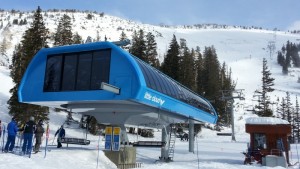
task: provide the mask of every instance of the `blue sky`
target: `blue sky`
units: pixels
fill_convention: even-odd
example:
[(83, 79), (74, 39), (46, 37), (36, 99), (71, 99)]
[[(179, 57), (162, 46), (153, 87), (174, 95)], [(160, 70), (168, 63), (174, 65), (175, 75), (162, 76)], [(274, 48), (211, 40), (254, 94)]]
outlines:
[(161, 23), (172, 25), (177, 25), (205, 23), (212, 23), (232, 25), (243, 26), (256, 26), (270, 29), (277, 28), (281, 30), (296, 29), (300, 29), (300, 0), (2, 0), (0, 8), (5, 9), (34, 10), (39, 5), (43, 10), (56, 8), (57, 9), (70, 9), (89, 10), (96, 11), (144, 23), (153, 24), (157, 25)]

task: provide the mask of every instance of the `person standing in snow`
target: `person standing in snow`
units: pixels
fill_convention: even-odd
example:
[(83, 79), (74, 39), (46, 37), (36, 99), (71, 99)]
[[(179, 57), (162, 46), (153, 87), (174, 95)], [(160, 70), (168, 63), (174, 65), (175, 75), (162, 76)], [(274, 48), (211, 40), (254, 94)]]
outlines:
[(7, 141), (5, 147), (4, 152), (12, 152), (15, 145), (15, 139), (18, 131), (18, 127), (16, 121), (17, 120), (13, 117), (11, 121), (8, 125), (7, 128), (8, 134)]
[(39, 152), (40, 146), (42, 142), (42, 138), (43, 134), (45, 131), (43, 127), (43, 121), (41, 120), (39, 120), (38, 124), (37, 124), (35, 132), (35, 136), (36, 140), (34, 148), (34, 152), (37, 153)]
[(36, 123), (34, 121), (34, 117), (30, 117), (30, 120), (25, 124), (24, 128), (23, 137), (24, 135), (24, 140), (22, 149), (22, 153), (25, 154), (30, 154), (32, 147), (32, 145), (33, 135), (36, 128)]
[(63, 128), (63, 124), (60, 129), (59, 128), (55, 134), (55, 138), (57, 134), (58, 135), (57, 142), (57, 148), (61, 148), (62, 147), (61, 140), (61, 139), (65, 137), (65, 129)]

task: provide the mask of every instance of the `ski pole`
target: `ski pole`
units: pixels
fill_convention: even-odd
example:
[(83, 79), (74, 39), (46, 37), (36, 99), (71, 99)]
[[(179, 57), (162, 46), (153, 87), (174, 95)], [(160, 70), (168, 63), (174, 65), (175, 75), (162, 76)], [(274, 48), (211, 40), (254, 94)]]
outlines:
[(44, 158), (46, 158), (47, 149), (48, 145), (49, 134), (50, 130), (49, 127), (49, 123), (47, 123), (46, 132), (46, 137), (45, 150)]

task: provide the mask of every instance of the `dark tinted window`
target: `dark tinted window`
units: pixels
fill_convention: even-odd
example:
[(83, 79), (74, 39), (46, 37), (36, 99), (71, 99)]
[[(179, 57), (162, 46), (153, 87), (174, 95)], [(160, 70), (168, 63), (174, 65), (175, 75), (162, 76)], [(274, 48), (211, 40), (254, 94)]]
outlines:
[(110, 61), (110, 50), (102, 50), (104, 51), (94, 52), (93, 55), (92, 69), (91, 82), (91, 89), (100, 89), (101, 83), (102, 82), (106, 82), (107, 84), (109, 79)]
[(44, 92), (68, 91), (81, 90), (100, 90), (101, 82), (109, 83), (109, 81), (111, 50), (109, 49), (100, 50), (87, 52), (73, 53), (68, 53), (61, 55), (49, 55), (47, 59), (47, 64), (44, 83)]
[(66, 55), (64, 58), (64, 59), (63, 77), (65, 77), (62, 80), (62, 90), (65, 91), (70, 91), (75, 90), (76, 80), (77, 62), (77, 55), (73, 55), (75, 54), (71, 55)]
[(83, 53), (78, 56), (78, 62), (77, 79), (76, 90), (88, 90), (90, 87), (91, 69), (92, 61), (92, 53)]
[(55, 55), (53, 56), (49, 56), (47, 60), (47, 65), (46, 69), (47, 69), (45, 76), (44, 87), (44, 91), (58, 91), (60, 90), (61, 76), (62, 58), (62, 56), (60, 55)]

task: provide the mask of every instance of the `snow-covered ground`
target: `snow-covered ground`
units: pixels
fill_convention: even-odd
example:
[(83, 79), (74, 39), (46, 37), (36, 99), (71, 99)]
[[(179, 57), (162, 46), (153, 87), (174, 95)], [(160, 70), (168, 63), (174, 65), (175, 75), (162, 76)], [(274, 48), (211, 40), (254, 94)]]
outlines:
[[(235, 100), (235, 120), (236, 142), (231, 142), (231, 137), (217, 136), (215, 131), (205, 129), (196, 137), (194, 153), (188, 152), (188, 143), (176, 140), (174, 162), (167, 163), (157, 162), (160, 155), (160, 149), (154, 148), (137, 148), (137, 162), (142, 163), (142, 168), (150, 169), (187, 169), (202, 168), (206, 169), (243, 168), (266, 168), (259, 165), (245, 166), (243, 164), (244, 156), (241, 152), (245, 151), (249, 140), (249, 136), (245, 131), (245, 119), (254, 115), (247, 111), (253, 104), (252, 98), (253, 92), (261, 87), (262, 58), (267, 58), (269, 67), (275, 80), (275, 90), (271, 97), (274, 102), (277, 97), (285, 97), (285, 91), (291, 92), (291, 98), (293, 103), (295, 100), (295, 96), (299, 94), (300, 83), (297, 83), (300, 69), (290, 69), (289, 75), (285, 76), (281, 75), (281, 68), (276, 62), (276, 54), (270, 58), (267, 46), (269, 41), (275, 41), (276, 51), (280, 49), (287, 41), (299, 43), (300, 35), (291, 34), (286, 32), (277, 32), (265, 30), (246, 30), (233, 28), (223, 29), (183, 29), (182, 27), (174, 28), (165, 28), (157, 26), (142, 24), (110, 16), (101, 17), (97, 15), (91, 20), (86, 19), (87, 14), (81, 13), (70, 14), (73, 20), (73, 32), (78, 32), (85, 40), (88, 35), (96, 39), (98, 30), (101, 41), (106, 35), (109, 41), (118, 41), (122, 28), (129, 38), (132, 34), (132, 30), (144, 29), (146, 32), (151, 31), (156, 35), (159, 55), (161, 62), (174, 33), (179, 41), (180, 37), (186, 39), (187, 43), (190, 48), (199, 46), (203, 52), (204, 46), (214, 46), (221, 62), (225, 61), (233, 71), (233, 78), (237, 83), (237, 89), (244, 89), (246, 101)], [(116, 168), (116, 166), (106, 158), (103, 152), (104, 147), (103, 136), (100, 137), (99, 148), (98, 143), (99, 137), (88, 134), (88, 139), (91, 140), (91, 144), (87, 146), (69, 145), (69, 148), (57, 149), (52, 143), (55, 145), (56, 141), (53, 142), (54, 134), (66, 117), (65, 113), (50, 112), (50, 127), (51, 131), (49, 143), (51, 152), (47, 152), (47, 157), (44, 159), (44, 152), (32, 155), (32, 158), (28, 158), (9, 153), (5, 154), (0, 153), (0, 169), (51, 169), (55, 168), (70, 169), (82, 169), (97, 168), (98, 147), (100, 150), (98, 168)], [(9, 91), (14, 84), (9, 76), (9, 69), (5, 67), (0, 67), (0, 118), (5, 125), (9, 122), (11, 118), (7, 113), (8, 111), (6, 103), (10, 96)], [(19, 43), (24, 32), (29, 26), (21, 26), (13, 25), (5, 29), (0, 29), (0, 43), (5, 36), (9, 43), (7, 53), (11, 59), (15, 44)], [(59, 19), (63, 15), (56, 13), (49, 13), (44, 16), (45, 22), (51, 33), (54, 32)], [(73, 125), (71, 128), (66, 128), (66, 135), (72, 137), (84, 138), (85, 132)], [(5, 27), (10, 20), (11, 24), (14, 18), (19, 18), (18, 14), (12, 15), (6, 12), (0, 14), (0, 17), (3, 21)], [(292, 164), (298, 161), (297, 145), (291, 145), (291, 150)], [(135, 141), (143, 139), (134, 135), (129, 135), (130, 141)], [(24, 13), (22, 17), (27, 19), (30, 23), (30, 13)], [(160, 133), (158, 130), (153, 139), (160, 140)], [(299, 166), (295, 166), (291, 168), (299, 168)], [(2, 140), (0, 144), (2, 146)]]
[[(235, 142), (231, 141), (231, 137), (225, 136), (216, 136), (216, 132), (208, 129), (203, 129), (201, 133), (197, 135), (195, 142), (195, 153), (188, 152), (188, 143), (177, 138), (175, 148), (174, 162), (165, 163), (157, 161), (160, 155), (160, 149), (156, 148), (137, 148), (137, 162), (142, 164), (142, 168), (147, 169), (194, 169), (198, 168), (205, 169), (225, 169), (223, 168), (238, 169), (242, 168), (249, 169), (272, 168), (270, 167), (263, 167), (259, 164), (247, 165), (243, 165), (244, 156), (241, 152), (245, 151), (247, 147), (247, 143), (249, 139), (249, 135), (244, 132), (245, 119), (241, 119), (237, 125), (236, 140)], [(62, 124), (66, 114), (64, 113), (50, 112), (50, 126), (51, 132), (49, 140), (49, 151), (47, 151), (47, 155), (44, 159), (44, 151), (45, 139), (41, 150), (43, 151), (36, 154), (32, 154), (31, 158), (9, 153), (0, 153), (0, 168), (3, 169), (52, 169), (56, 168), (69, 169), (93, 169), (97, 168), (102, 169), (113, 169), (117, 167), (104, 155), (103, 150), (104, 148), (104, 140), (103, 136), (93, 136), (88, 133), (88, 138), (91, 142), (89, 146), (70, 145), (67, 147), (63, 143), (63, 148), (57, 149), (56, 146), (56, 140), (53, 141), (55, 131), (59, 128), (60, 124)], [(70, 126), (66, 126), (66, 135), (69, 137), (85, 138), (85, 131), (74, 124)], [(142, 138), (135, 135), (129, 135), (130, 141), (151, 140), (160, 140), (161, 133), (156, 128), (155, 133), (155, 137), (151, 139)], [(298, 162), (297, 149), (296, 145), (292, 145), (291, 154), (292, 163)], [(300, 167), (296, 165), (288, 168), (296, 168)], [(98, 142), (99, 144), (99, 157), (98, 154)], [(283, 167), (274, 167), (278, 169)]]

